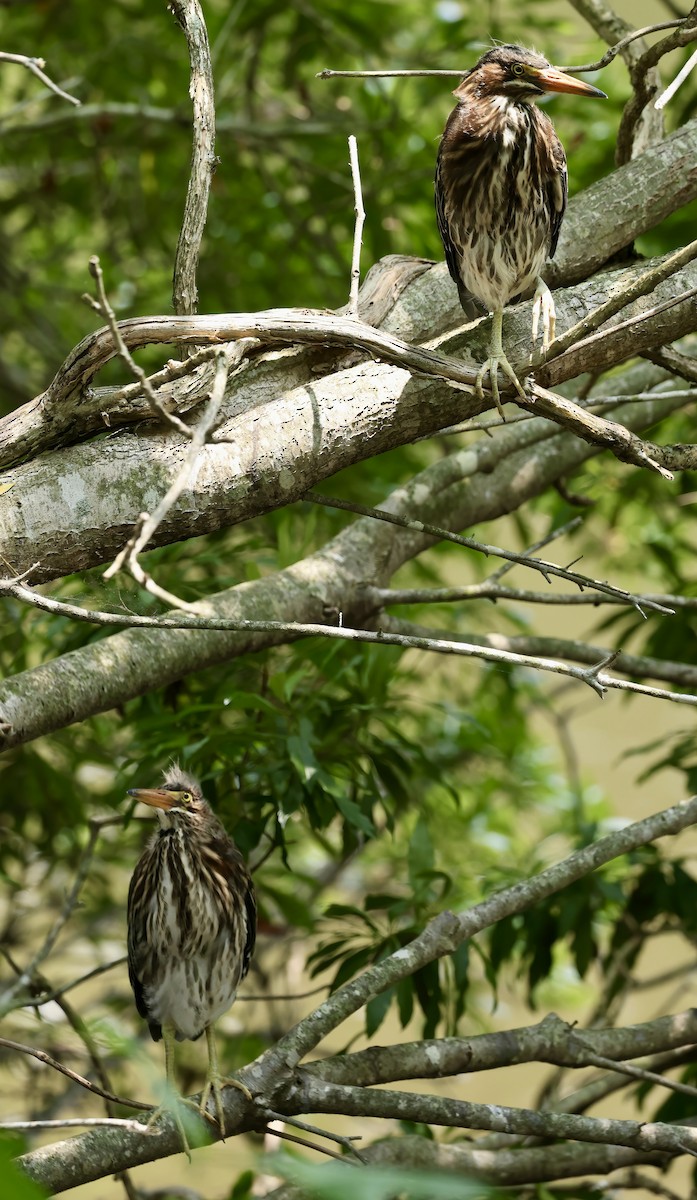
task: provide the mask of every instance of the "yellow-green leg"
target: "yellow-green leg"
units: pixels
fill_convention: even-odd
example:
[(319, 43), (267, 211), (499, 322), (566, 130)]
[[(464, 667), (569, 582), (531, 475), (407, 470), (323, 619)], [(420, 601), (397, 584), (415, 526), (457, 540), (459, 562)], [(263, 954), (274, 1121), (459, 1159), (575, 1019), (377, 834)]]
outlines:
[(201, 1096), (200, 1107), (200, 1113), (207, 1116), (207, 1108), (209, 1097), (213, 1093), (221, 1137), (224, 1141), (226, 1127), (222, 1091), (225, 1086), (232, 1086), (241, 1090), (249, 1101), (253, 1099), (249, 1089), (239, 1081), (228, 1077), (223, 1079), (220, 1074), (215, 1037), (215, 1027), (213, 1023), (205, 1029), (208, 1051), (208, 1068), (206, 1082)]
[(525, 391), (506, 355), (503, 348), (502, 335), (502, 324), (503, 312), (500, 308), (492, 313), (492, 326), (489, 350), (489, 356), (477, 373), (475, 389), (478, 396), (483, 399), (483, 378), (489, 372), (492, 395), (501, 418), (505, 421), (499, 391), (497, 375), (499, 367), (510, 380), (518, 392), (524, 400), (528, 399)]
[(165, 1023), (162, 1030), (165, 1053), (165, 1065), (167, 1092), (167, 1100), (152, 1112), (147, 1123), (149, 1127), (156, 1123), (163, 1114), (170, 1114), (175, 1121), (181, 1140), (183, 1149), (191, 1162), (191, 1150), (180, 1110), (182, 1105), (191, 1106), (198, 1116), (207, 1114), (199, 1111), (199, 1107), (191, 1101), (182, 1096), (177, 1087), (174, 1070), (175, 1040), (174, 1027)]

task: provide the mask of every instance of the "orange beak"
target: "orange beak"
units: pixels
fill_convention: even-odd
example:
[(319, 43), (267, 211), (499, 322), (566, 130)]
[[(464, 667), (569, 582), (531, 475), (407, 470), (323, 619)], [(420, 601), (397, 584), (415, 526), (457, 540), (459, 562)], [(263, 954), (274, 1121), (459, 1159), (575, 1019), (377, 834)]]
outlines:
[(548, 67), (538, 71), (530, 72), (535, 82), (547, 92), (565, 93), (592, 97), (607, 98), (607, 94), (593, 86), (571, 76), (554, 67)]
[(152, 807), (165, 810), (171, 809), (176, 804), (176, 798), (172, 793), (162, 789), (129, 789), (127, 794)]

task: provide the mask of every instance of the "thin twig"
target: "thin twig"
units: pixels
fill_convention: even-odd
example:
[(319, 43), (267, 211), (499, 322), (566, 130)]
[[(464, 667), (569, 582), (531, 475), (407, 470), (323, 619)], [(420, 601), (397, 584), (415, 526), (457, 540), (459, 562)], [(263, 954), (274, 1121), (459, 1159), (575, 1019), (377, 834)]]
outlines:
[(213, 76), (205, 18), (199, 0), (172, 0), (170, 7), (186, 38), (190, 60), (190, 81), (189, 92), (193, 106), (193, 141), (191, 166), (184, 212), (176, 253), (173, 277), (173, 304), (176, 315), (194, 314), (197, 310), (198, 295), (196, 277), (202, 240), (206, 222), (208, 201), (212, 176), (215, 166), (215, 109)]
[[(315, 77), (324, 80), (331, 78), (380, 78), (393, 77), (397, 78), (414, 77), (462, 77), (467, 74), (470, 68), (466, 67), (458, 69), (417, 69), (375, 70), (337, 70), (326, 68), (318, 72)], [(578, 66), (565, 66), (561, 69), (570, 74), (594, 72), (601, 69), (607, 65), (631, 42), (648, 34), (683, 25), (684, 17), (644, 27), (633, 31), (614, 45), (598, 61)]]
[(304, 1132), (311, 1133), (336, 1143), (349, 1153), (356, 1156), (362, 1162), (366, 1161), (353, 1144), (356, 1140), (360, 1140), (360, 1135), (347, 1136), (339, 1134), (305, 1122), (296, 1117), (278, 1113), (270, 1109), (266, 1108), (263, 1115), (268, 1119), (290, 1125)]
[[(498, 557), (537, 571), (549, 582), (549, 576), (556, 576), (581, 588), (591, 588), (605, 595), (621, 597), (643, 615), (641, 604), (636, 597), (625, 591), (608, 584), (576, 573), (543, 560), (477, 541), (430, 524), (406, 518), (382, 509), (371, 507), (310, 491), (303, 496), (305, 500), (321, 506), (348, 511), (392, 524), (472, 549), (487, 556)], [(671, 610), (654, 601), (646, 606), (667, 615), (674, 615)]]
[(39, 79), (44, 85), (61, 98), (76, 106), (80, 106), (82, 102), (62, 89), (49, 78), (42, 69), (46, 66), (45, 59), (0, 51), (0, 62), (6, 62), (24, 66)]
[(667, 105), (682, 84), (697, 64), (697, 51), (696, 49), (662, 94), (655, 102), (655, 108), (660, 110)]
[[(552, 530), (543, 538), (533, 544), (522, 553), (522, 557), (527, 559), (554, 541), (571, 534), (577, 530), (584, 519), (580, 516), (576, 516), (566, 523)], [(495, 584), (516, 565), (510, 561), (505, 563), (490, 575), (485, 582), (491, 585)]]
[(399, 77), (442, 77), (461, 78), (468, 73), (469, 68), (465, 67), (458, 69), (432, 69), (360, 70), (337, 70), (326, 68), (316, 73), (316, 78), (323, 80), (336, 77), (349, 78), (376, 78)]
[[(615, 314), (635, 300), (653, 290), (662, 282), (697, 258), (697, 239), (664, 259), (661, 263), (645, 272), (599, 306), (554, 340), (549, 352), (545, 358), (545, 362), (551, 362), (576, 343), (587, 344), (587, 336)], [(687, 299), (689, 294), (685, 293), (682, 299)]]
[(142, 514), (138, 529), (104, 574), (104, 579), (109, 579), (125, 565), (137, 582), (147, 590), (165, 603), (188, 612), (197, 612), (196, 608), (163, 589), (144, 571), (138, 559), (148, 542), (167, 515), (189, 482), (201, 449), (207, 441), (217, 422), (220, 408), (224, 397), (230, 366), (239, 362), (244, 352), (242, 343), (220, 348), (217, 353), (215, 375), (209, 401), (200, 420), (189, 434), (191, 441), (186, 457), (181, 469), (151, 515)]
[[(274, 1136), (286, 1141), (297, 1144), (339, 1161), (348, 1165), (354, 1165), (351, 1160), (323, 1146), (319, 1145), (297, 1135), (291, 1134), (284, 1130), (269, 1127), (269, 1132)], [(282, 1120), (288, 1120), (288, 1118), (278, 1118)]]
[(92, 1127), (114, 1127), (127, 1129), (132, 1132), (141, 1133), (153, 1132), (152, 1128), (133, 1119), (101, 1117), (102, 1118), (74, 1118), (0, 1122), (0, 1129), (9, 1130), (29, 1131), (50, 1129)]
[[(369, 598), (380, 606), (413, 605), (452, 603), (481, 599), (566, 607), (574, 606), (626, 605), (626, 600), (620, 597), (602, 596), (586, 592), (578, 593), (538, 592), (526, 589), (503, 586), (492, 583), (493, 576), (477, 584), (465, 585), (461, 587), (423, 588), (384, 588), (372, 587), (368, 589)], [(697, 596), (678, 596), (666, 594), (636, 595), (637, 602), (644, 608), (652, 601), (666, 606), (673, 612), (678, 609), (697, 609)]]
[[(474, 644), (418, 634), (402, 634), (351, 628), (341, 625), (292, 622), (237, 620), (189, 616), (154, 618), (140, 616), (103, 613), (60, 604), (45, 597), (39, 597), (41, 607), (95, 623), (133, 628), (152, 627), (159, 629), (192, 629), (282, 633), (290, 637), (322, 636), (334, 639), (380, 645), (393, 645), (398, 647), (473, 658), (520, 667), (528, 667), (576, 679), (587, 684), (601, 697), (607, 689), (625, 690), (690, 706), (697, 706), (697, 695), (678, 693), (618, 679), (605, 673), (605, 668), (614, 661), (615, 651), (589, 667), (575, 667), (557, 660), (534, 655), (527, 655)], [(32, 593), (22, 585), (0, 580), (0, 591), (11, 594), (20, 599), (28, 599)], [(642, 611), (636, 598), (627, 596), (627, 602)], [(562, 569), (545, 564), (550, 573), (561, 573)], [(583, 585), (603, 588), (602, 584), (585, 581)], [(623, 594), (617, 589), (609, 589), (615, 594)], [(533, 561), (520, 556), (523, 563)], [(572, 576), (566, 571), (565, 578)]]
[(126, 963), (128, 957), (124, 955), (115, 960), (97, 967), (78, 978), (50, 992), (31, 999), (32, 1006), (38, 1008), (50, 1002), (58, 1000), (68, 992), (100, 975)]
[(99, 257), (93, 254), (89, 261), (89, 270), (97, 285), (98, 301), (96, 302), (88, 295), (84, 295), (83, 299), (99, 312), (107, 322), (117, 354), (135, 377), (154, 414), (187, 438), (192, 438), (192, 432), (189, 426), (178, 417), (166, 409), (157, 395), (145, 371), (134, 360), (122, 336), (120, 327), (107, 296)]
[(28, 1055), (49, 1066), (97, 1096), (122, 1106), (142, 1110), (150, 1110), (152, 1105), (116, 1095), (102, 1088), (65, 1066), (45, 1052), (36, 1048), (4, 1038), (0, 1038), (0, 1047)]
[(684, 18), (679, 18), (640, 28), (632, 31), (615, 44), (597, 61), (579, 66), (563, 67), (564, 71), (572, 74), (583, 73), (600, 70), (609, 64), (627, 46), (632, 42), (649, 34), (667, 29), (679, 27), (683, 24)]
[(360, 257), (361, 252), (363, 228), (366, 214), (364, 210), (358, 154), (357, 141), (354, 135), (350, 135), (348, 141), (354, 197), (355, 222), (352, 254), (349, 311), (352, 317), (359, 320), (359, 313)]
[(587, 1058), (587, 1065), (609, 1070), (640, 1080), (664, 1087), (677, 1093), (689, 1096), (694, 1100), (697, 1096), (697, 1088), (668, 1078), (664, 1076), (624, 1061), (617, 1061), (590, 1051)]

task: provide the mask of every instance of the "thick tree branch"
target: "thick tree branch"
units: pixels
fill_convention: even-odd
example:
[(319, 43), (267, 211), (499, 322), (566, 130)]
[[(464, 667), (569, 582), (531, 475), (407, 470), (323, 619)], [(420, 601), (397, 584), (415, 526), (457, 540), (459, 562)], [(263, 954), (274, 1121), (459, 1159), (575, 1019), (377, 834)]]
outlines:
[[(209, 329), (209, 336), (307, 337), (360, 345), (393, 362), (389, 367), (362, 362), (310, 383), (301, 365), (301, 383), (288, 365), (280, 373), (278, 361), (265, 361), (244, 371), (226, 398), (221, 414), (220, 438), (229, 439), (229, 446), (209, 446), (199, 455), (195, 498), (187, 496), (158, 531), (158, 544), (210, 531), (296, 500), (321, 479), (357, 461), (454, 423), (458, 419), (481, 411), (483, 402), (442, 380), (472, 385), (475, 369), (452, 357), (410, 345), (352, 322), (318, 316), (284, 318), (263, 314), (231, 317), (221, 329), (221, 318), (189, 317), (127, 323), (137, 337), (180, 337), (184, 327)], [(187, 448), (181, 441), (154, 431), (149, 438), (142, 430), (137, 438), (123, 435), (111, 443), (108, 457), (101, 442), (73, 448), (15, 469), (7, 479), (13, 486), (0, 510), (0, 539), (5, 557), (17, 575), (42, 556), (42, 578), (52, 577), (54, 563), (64, 572), (86, 568), (112, 557), (129, 535), (140, 514), (150, 509), (153, 485), (164, 491), (179, 473)], [(539, 387), (530, 409), (565, 425), (591, 442), (608, 448), (621, 459), (669, 472), (660, 460), (686, 469), (691, 453), (685, 448), (659, 448), (638, 438), (626, 420), (609, 421)], [(642, 323), (639, 334), (608, 332), (593, 365), (571, 350), (538, 371), (541, 382), (553, 374), (556, 381), (642, 350), (655, 338), (661, 345), (669, 334), (664, 316)], [(683, 304), (673, 310), (670, 337), (693, 329), (697, 319), (697, 305)], [(526, 306), (511, 316), (510, 343), (528, 347), (530, 314)], [(583, 285), (586, 309), (594, 308), (598, 295), (596, 281)], [(557, 310), (567, 301), (578, 313), (579, 291), (572, 296), (559, 294)], [(99, 521), (100, 496), (109, 499), (109, 512)], [(456, 334), (445, 348), (462, 349), (463, 335)], [(74, 481), (84, 502), (79, 505), (65, 480)], [(483, 323), (464, 341), (481, 341)], [(111, 332), (104, 333), (104, 345), (111, 354)], [(682, 274), (693, 272), (697, 284), (697, 266), (691, 264)], [(118, 490), (109, 484), (118, 476)], [(51, 516), (50, 540), (46, 514)], [(49, 540), (49, 555), (41, 554)]]
[[(572, 284), (593, 273), (624, 245), (697, 195), (697, 120), (693, 120), (642, 156), (572, 199), (565, 219), (555, 261), (547, 267), (546, 276), (551, 285)], [(377, 271), (374, 267), (361, 291), (361, 316), (377, 326), (387, 318), (393, 302), (385, 303), (396, 283), (396, 307), (389, 318), (389, 330), (409, 342), (422, 342), (461, 323), (462, 316), (457, 295), (443, 263), (427, 272), (428, 276), (401, 300), (399, 274), (424, 272), (424, 264), (413, 260), (395, 260), (386, 260)], [(38, 452), (105, 428), (102, 412), (109, 412), (112, 389), (99, 394), (85, 392), (68, 405), (62, 403), (47, 411), (39, 397), (0, 421), (0, 464), (8, 465)], [(97, 364), (89, 359), (81, 364), (73, 381), (62, 371), (47, 395), (65, 395), (64, 382), (69, 391), (94, 374)], [(207, 383), (205, 374), (193, 389), (184, 380), (174, 392), (174, 402), (181, 412), (198, 400)], [(141, 420), (146, 407), (132, 400), (110, 412), (112, 426), (127, 420)], [(316, 370), (308, 379), (317, 382)], [(170, 405), (173, 388), (166, 393)]]
[[(591, 1144), (562, 1144), (490, 1150), (462, 1142), (445, 1144), (422, 1137), (405, 1136), (398, 1138), (382, 1140), (362, 1151), (366, 1161), (373, 1164), (407, 1166), (456, 1172), (466, 1179), (475, 1179), (500, 1187), (514, 1187), (588, 1175), (606, 1175), (619, 1168), (637, 1164), (664, 1166), (669, 1156), (648, 1151), (635, 1151), (624, 1148)], [(284, 1187), (266, 1194), (265, 1200), (305, 1200), (296, 1189)]]
[(618, 1028), (577, 1030), (552, 1013), (535, 1025), (474, 1036), (423, 1040), (391, 1046), (374, 1045), (364, 1050), (319, 1060), (304, 1067), (304, 1071), (327, 1082), (367, 1087), (411, 1079), (442, 1078), (465, 1073), (473, 1073), (526, 1062), (544, 1062), (560, 1066), (580, 1068), (588, 1065), (593, 1053), (618, 1062), (697, 1043), (697, 1010), (689, 1010), (636, 1025)]
[[(282, 633), (212, 633), (201, 630), (139, 630), (119, 633), (0, 683), (0, 723), (4, 723), (4, 746), (8, 748), (121, 703), (185, 674), (286, 640)], [(385, 585), (399, 566), (431, 545), (433, 539), (425, 533), (364, 519), (350, 526), (320, 551), (272, 577), (247, 583), (207, 598), (204, 613), (234, 620), (301, 621), (327, 625), (326, 611), (341, 611), (344, 622), (358, 629), (375, 607), (366, 587)], [(465, 528), (508, 512), (589, 457), (593, 451), (570, 435), (557, 433), (550, 437), (547, 423), (537, 419), (526, 424), (523, 442), (518, 429), (502, 430), (498, 436), (439, 461), (394, 493), (383, 507), (416, 520)], [(659, 395), (655, 401), (633, 405), (624, 419), (629, 423), (652, 424), (672, 409), (674, 401), (661, 402)], [(462, 486), (480, 472), (484, 487)], [(225, 497), (231, 489), (228, 471), (224, 477)], [(118, 496), (109, 496), (109, 505), (118, 504)]]
[(454, 1128), (481, 1129), (526, 1137), (559, 1138), (624, 1147), (641, 1152), (666, 1152), (672, 1156), (685, 1153), (697, 1155), (697, 1131), (665, 1124), (603, 1118), (603, 1119), (494, 1105), (475, 1104), (447, 1097), (328, 1084), (305, 1076), (304, 1080), (290, 1087), (288, 1106), (298, 1110), (394, 1120), (421, 1122)]

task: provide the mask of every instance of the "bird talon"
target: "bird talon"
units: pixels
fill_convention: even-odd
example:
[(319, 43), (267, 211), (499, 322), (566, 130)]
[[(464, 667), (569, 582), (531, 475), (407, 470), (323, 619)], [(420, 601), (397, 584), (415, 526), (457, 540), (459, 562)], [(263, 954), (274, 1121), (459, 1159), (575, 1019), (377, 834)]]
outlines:
[(192, 1161), (191, 1148), (185, 1126), (180, 1111), (180, 1106), (186, 1105), (192, 1109), (198, 1117), (206, 1116), (211, 1121), (209, 1114), (200, 1112), (198, 1105), (182, 1096), (174, 1096), (172, 1104), (162, 1104), (152, 1111), (146, 1125), (147, 1132), (161, 1133), (165, 1131), (156, 1129), (162, 1115), (171, 1117), (177, 1127), (183, 1150), (190, 1162)]

